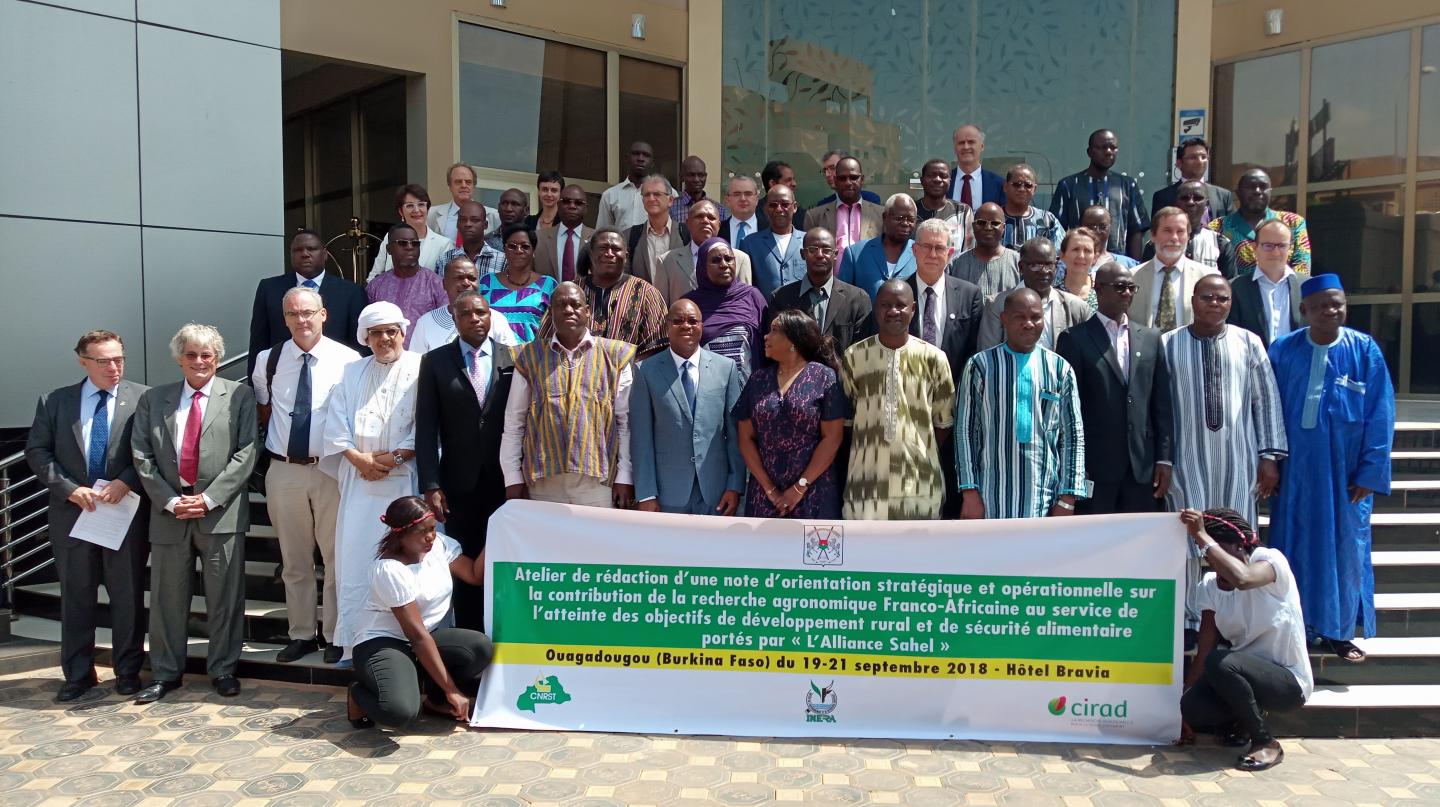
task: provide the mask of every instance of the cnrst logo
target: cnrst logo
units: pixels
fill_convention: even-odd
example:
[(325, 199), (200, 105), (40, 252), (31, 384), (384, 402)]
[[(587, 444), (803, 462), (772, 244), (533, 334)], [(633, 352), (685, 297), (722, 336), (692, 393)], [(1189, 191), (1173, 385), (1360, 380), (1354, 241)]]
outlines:
[(1050, 714), (1057, 717), (1068, 714), (1080, 722), (1121, 721), (1128, 719), (1128, 701), (1123, 700), (1117, 703), (1093, 702), (1086, 698), (1076, 701), (1069, 700), (1065, 695), (1048, 701), (1047, 708)]

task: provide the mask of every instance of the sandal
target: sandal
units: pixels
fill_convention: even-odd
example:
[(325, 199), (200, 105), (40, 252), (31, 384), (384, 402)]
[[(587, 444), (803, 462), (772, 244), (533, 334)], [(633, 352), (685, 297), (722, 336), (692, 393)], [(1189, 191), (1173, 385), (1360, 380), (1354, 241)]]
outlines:
[(372, 719), (368, 717), (354, 700), (354, 688), (360, 685), (353, 682), (347, 689), (347, 718), (354, 729), (360, 730), (374, 728), (375, 724)]
[(1352, 663), (1363, 663), (1367, 657), (1364, 651), (1362, 650), (1350, 640), (1337, 640), (1327, 638), (1323, 640), (1331, 652), (1342, 660)]
[(1237, 763), (1237, 768), (1244, 771), (1257, 772), (1269, 769), (1281, 763), (1284, 758), (1283, 748), (1276, 747), (1274, 760), (1264, 761), (1257, 759), (1253, 752), (1241, 756)]

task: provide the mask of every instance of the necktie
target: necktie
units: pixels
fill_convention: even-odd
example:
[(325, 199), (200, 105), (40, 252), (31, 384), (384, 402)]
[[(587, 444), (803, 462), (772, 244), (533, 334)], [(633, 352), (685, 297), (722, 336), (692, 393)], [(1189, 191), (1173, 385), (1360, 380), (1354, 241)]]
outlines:
[(87, 470), (91, 484), (104, 476), (106, 452), (108, 447), (109, 427), (108, 409), (107, 404), (110, 393), (105, 390), (99, 390), (97, 404), (92, 415), (87, 462)]
[(319, 285), (314, 281), (310, 279), (305, 279), (301, 285), (305, 288), (315, 290), (319, 288)]
[(481, 354), (481, 348), (472, 348), (469, 376), (480, 406), (483, 410), (489, 380), (487, 375), (481, 373), (481, 366), (479, 361)]
[(962, 185), (960, 201), (973, 209), (974, 207), (971, 186), (971, 178), (969, 174), (964, 174), (962, 177)]
[(574, 280), (575, 274), (575, 258), (574, 229), (566, 230), (565, 243), (562, 261), (562, 280), (566, 281), (570, 281)]
[(1164, 267), (1156, 318), (1156, 327), (1163, 333), (1167, 332), (1176, 328), (1176, 302), (1171, 280), (1177, 270), (1173, 267)]
[(823, 326), (824, 322), (825, 307), (828, 295), (824, 287), (812, 287), (810, 294), (810, 305), (812, 316), (818, 324)]
[(737, 233), (735, 239), (735, 245), (738, 245), (748, 234), (748, 223), (744, 222), (739, 222), (737, 228)]
[(925, 290), (925, 311), (922, 338), (927, 342), (938, 347), (939, 343), (938, 338), (938, 312), (936, 304), (936, 295), (932, 287), (927, 286)]
[(840, 204), (837, 211), (837, 221), (836, 244), (837, 252), (841, 253), (856, 239), (852, 229), (851, 215), (852, 205)]
[(681, 368), (681, 380), (690, 410), (693, 418), (696, 406), (696, 390), (695, 383), (690, 374), (690, 370), (693, 366), (691, 362), (687, 360), (682, 363)]
[(193, 485), (197, 482), (199, 458), (199, 440), (203, 415), (201, 405), (203, 393), (197, 389), (193, 394), (182, 439), (178, 469), (182, 484)]
[(312, 388), (310, 366), (310, 354), (305, 353), (300, 356), (301, 365), (299, 379), (291, 413), (289, 435), (287, 449), (287, 456), (293, 459), (306, 459), (311, 456), (310, 441), (312, 406)]

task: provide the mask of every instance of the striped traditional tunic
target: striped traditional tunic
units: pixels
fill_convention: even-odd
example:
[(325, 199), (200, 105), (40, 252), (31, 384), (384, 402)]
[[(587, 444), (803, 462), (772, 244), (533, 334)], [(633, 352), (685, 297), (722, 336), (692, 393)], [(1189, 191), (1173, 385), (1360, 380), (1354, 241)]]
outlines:
[(853, 345), (844, 353), (843, 382), (854, 411), (853, 433), (843, 507), (845, 519), (897, 520), (938, 518), (945, 489), (933, 430), (951, 427), (955, 392), (945, 353), (915, 336), (896, 351), (886, 347), (874, 336)]
[(1003, 344), (974, 355), (966, 365), (958, 391), (955, 437), (958, 489), (977, 489), (984, 504), (986, 518), (1034, 518), (1046, 516), (1060, 495), (1084, 496), (1085, 469), (1083, 425), (1073, 369), (1057, 354), (1039, 345), (1029, 354), (1018, 353)]
[[(1278, 459), (1288, 454), (1283, 412), (1270, 362), (1259, 337), (1243, 328), (1227, 326), (1215, 337), (1196, 337), (1188, 326), (1167, 333), (1161, 338), (1170, 369), (1175, 430), (1173, 478), (1168, 497), (1169, 509), (1228, 507), (1237, 511), (1253, 526), (1256, 522), (1256, 475), (1259, 458), (1266, 456)], [(1199, 578), (1199, 556), (1192, 542), (1186, 542), (1191, 549), (1187, 569), (1187, 625), (1198, 624), (1199, 616), (1192, 593)]]
[(587, 346), (584, 342), (571, 357), (548, 341), (534, 340), (515, 353), (515, 367), (531, 388), (531, 401), (526, 420), (523, 453), (525, 479), (529, 483), (571, 472), (610, 483), (616, 471), (619, 447), (614, 407), (615, 393), (623, 369), (634, 359), (637, 350), (631, 344), (593, 336)]

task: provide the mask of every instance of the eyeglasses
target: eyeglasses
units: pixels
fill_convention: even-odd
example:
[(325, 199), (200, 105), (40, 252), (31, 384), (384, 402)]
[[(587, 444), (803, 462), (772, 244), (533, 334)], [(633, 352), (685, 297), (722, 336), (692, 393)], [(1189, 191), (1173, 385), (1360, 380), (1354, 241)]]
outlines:
[(917, 217), (913, 215), (898, 214), (891, 217), (891, 220), (903, 224), (907, 224), (914, 225), (917, 221)]
[(1197, 299), (1207, 303), (1216, 304), (1222, 304), (1229, 303), (1231, 299), (1230, 295), (1210, 294), (1204, 294), (1200, 295), (1196, 295)]
[(940, 254), (950, 251), (950, 245), (942, 244), (918, 243), (918, 241), (915, 246), (916, 249), (932, 254)]
[(1276, 252), (1289, 249), (1289, 243), (1283, 242), (1258, 242), (1257, 246), (1262, 250), (1270, 252)]
[(425, 202), (409, 202), (404, 204), (400, 207), (405, 210), (423, 210), (428, 209), (429, 204)]
[(380, 327), (367, 329), (367, 336), (377, 336), (387, 338), (398, 338), (402, 333), (401, 329), (397, 327), (392, 326), (388, 327)]
[(505, 251), (509, 252), (522, 253), (533, 251), (533, 248), (531, 244), (527, 242), (516, 242), (514, 243), (506, 243), (504, 246)]
[(754, 191), (733, 191), (728, 195), (735, 197), (746, 199), (753, 198), (758, 198), (758, 192)]
[(1056, 269), (1058, 261), (1051, 261), (1049, 262), (1021, 262), (1021, 266), (1033, 269)]
[(303, 310), (285, 311), (283, 316), (287, 319), (291, 319), (303, 321), (307, 321), (315, 317), (319, 312), (319, 310), (309, 309)]
[(1139, 286), (1132, 282), (1106, 282), (1096, 284), (1097, 286), (1114, 288), (1117, 293), (1123, 294), (1128, 293), (1132, 294), (1136, 292)]
[(1037, 184), (1033, 182), (1010, 181), (1007, 184), (1017, 189), (1024, 190), (1033, 190), (1037, 188)]
[(978, 219), (973, 222), (972, 227), (978, 229), (1001, 229), (1005, 226), (1003, 221), (996, 221), (980, 220)]
[(122, 366), (125, 361), (125, 356), (110, 358), (99, 358), (88, 356), (81, 357), (105, 367)]
[(421, 240), (398, 239), (391, 242), (394, 245), (402, 247), (412, 247), (417, 248), (422, 244)]
[(814, 255), (824, 257), (831, 257), (836, 253), (836, 249), (831, 247), (811, 246), (803, 247), (802, 251)]

